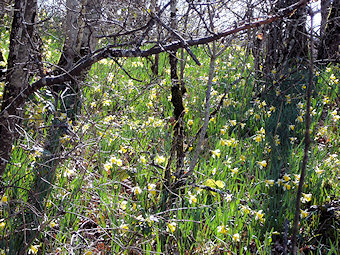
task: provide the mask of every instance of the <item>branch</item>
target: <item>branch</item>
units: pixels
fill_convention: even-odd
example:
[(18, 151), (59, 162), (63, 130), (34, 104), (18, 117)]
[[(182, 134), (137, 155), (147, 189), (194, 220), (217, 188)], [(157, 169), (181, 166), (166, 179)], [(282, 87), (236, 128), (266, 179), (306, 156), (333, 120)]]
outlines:
[(190, 49), (189, 46), (182, 36), (178, 34), (178, 33), (168, 26), (163, 22), (160, 19), (160, 18), (155, 15), (154, 18), (157, 22), (170, 32), (180, 40), (184, 47), (197, 65), (200, 66), (201, 64), (197, 58)]
[(78, 76), (82, 71), (90, 67), (95, 63), (105, 58), (136, 57), (145, 57), (168, 51), (173, 51), (186, 46), (196, 46), (209, 43), (239, 32), (245, 30), (271, 23), (291, 14), (291, 12), (305, 5), (309, 1), (305, 0), (300, 0), (299, 2), (279, 11), (277, 15), (255, 22), (249, 23), (233, 29), (218, 33), (214, 35), (187, 41), (178, 41), (162, 46), (155, 46), (147, 50), (133, 49), (115, 49), (110, 45), (84, 57), (68, 72), (56, 76), (44, 77), (35, 82), (25, 89), (7, 106), (5, 110), (0, 113), (0, 123), (3, 123), (11, 115), (15, 112), (14, 110), (22, 105), (31, 94), (44, 87), (56, 84), (60, 84), (73, 79), (74, 76)]

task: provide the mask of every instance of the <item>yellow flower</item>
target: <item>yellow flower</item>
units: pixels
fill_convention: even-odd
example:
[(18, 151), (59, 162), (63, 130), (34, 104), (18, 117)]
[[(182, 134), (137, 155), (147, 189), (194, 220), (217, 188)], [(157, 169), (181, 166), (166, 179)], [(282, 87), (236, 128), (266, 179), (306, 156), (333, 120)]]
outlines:
[(244, 162), (246, 159), (247, 158), (243, 155), (241, 155), (240, 158), (240, 160)]
[(123, 223), (119, 226), (119, 230), (122, 232), (127, 232), (129, 229), (128, 225), (124, 223)]
[(215, 149), (217, 150), (211, 151), (212, 153), (212, 157), (215, 158), (215, 157), (219, 158), (221, 154), (220, 151), (220, 149)]
[(249, 214), (251, 211), (249, 207), (248, 206), (240, 205), (240, 210), (242, 213), (243, 214)]
[(156, 193), (156, 185), (154, 184), (148, 184), (148, 192), (149, 190), (150, 194), (155, 195)]
[(227, 233), (229, 229), (223, 225), (221, 225), (217, 227), (217, 232), (223, 234), (227, 234)]
[(174, 222), (170, 223), (168, 223), (167, 227), (167, 231), (173, 233), (176, 229), (176, 225), (178, 225)]
[(112, 164), (109, 162), (108, 162), (104, 164), (104, 169), (107, 171), (105, 172), (109, 172), (112, 167)]
[(50, 227), (53, 228), (57, 226), (58, 224), (54, 221), (52, 220), (49, 224)]
[(259, 161), (257, 162), (260, 168), (261, 169), (266, 167), (267, 165), (267, 163), (264, 159), (263, 161)]
[(226, 139), (225, 141), (222, 137), (220, 142), (222, 146), (225, 146), (226, 144)]
[(322, 170), (317, 167), (316, 168), (315, 170), (316, 174), (320, 175), (324, 173), (325, 171), (326, 170)]
[(263, 222), (264, 220), (264, 218), (263, 218), (265, 214), (264, 215), (263, 210), (258, 210), (260, 211), (255, 212), (255, 220), (260, 220), (258, 221)]
[(1, 200), (0, 204), (6, 204), (8, 201), (8, 197), (5, 195), (4, 195)]
[(289, 183), (285, 183), (284, 186), (285, 191), (286, 190), (290, 190), (291, 189), (291, 185)]
[(147, 163), (146, 162), (146, 160), (145, 156), (141, 156), (140, 158), (140, 162), (143, 164)]
[(303, 218), (304, 218), (308, 216), (308, 212), (305, 210), (300, 209), (302, 219)]
[(3, 220), (3, 218), (0, 223), (0, 231), (1, 231), (5, 228), (6, 224)]
[(289, 175), (287, 174), (286, 173), (283, 177), (284, 181), (287, 182), (291, 179)]
[(293, 131), (295, 127), (295, 125), (289, 125), (289, 130)]
[(166, 158), (163, 156), (161, 156), (157, 155), (155, 159), (155, 163), (157, 164), (161, 164), (165, 162)]
[(117, 159), (116, 162), (117, 167), (118, 166), (122, 166), (123, 163), (121, 159)]
[(303, 116), (299, 115), (297, 118), (297, 121), (301, 123), (302, 123), (304, 119), (303, 120)]
[(120, 148), (119, 152), (122, 153), (126, 153), (127, 151), (127, 149), (125, 147), (121, 146), (120, 147)]
[(92, 255), (94, 253), (92, 251), (88, 250), (86, 250), (84, 254), (85, 255)]
[(119, 207), (120, 205), (120, 209), (125, 210), (126, 210), (126, 206), (128, 202), (124, 200), (122, 202), (121, 200)]
[(231, 168), (232, 176), (233, 176), (239, 172), (238, 168), (236, 167), (232, 169)]
[(38, 247), (41, 245), (31, 245), (28, 251), (28, 254), (37, 254), (38, 252)]
[(193, 120), (189, 119), (191, 120), (188, 120), (188, 124), (189, 126), (193, 125), (194, 121), (193, 123)]
[(256, 135), (256, 137), (255, 135), (253, 139), (257, 142), (258, 142), (258, 143), (262, 141), (262, 136), (260, 135)]
[(265, 179), (266, 187), (273, 186), (274, 184), (274, 180), (266, 180)]
[(308, 194), (302, 193), (301, 201), (302, 203), (306, 203), (310, 201), (311, 201), (312, 195), (313, 194)]
[(237, 122), (236, 120), (230, 120), (230, 124), (233, 126), (236, 126)]
[(283, 180), (282, 179), (278, 179), (277, 182), (277, 183), (279, 186), (283, 186)]
[(280, 145), (281, 142), (278, 135), (276, 135), (275, 134), (274, 139), (276, 145)]
[(196, 195), (192, 194), (190, 193), (192, 192), (187, 193), (189, 194), (189, 204), (195, 203), (193, 204), (197, 203), (197, 199)]
[(138, 195), (142, 193), (142, 191), (140, 187), (138, 186), (132, 188), (132, 192), (136, 195)]
[(226, 130), (224, 129), (220, 129), (220, 132), (223, 136), (226, 132)]
[(235, 242), (239, 242), (240, 240), (240, 234), (237, 233), (232, 236), (232, 240)]
[(209, 122), (216, 123), (216, 119), (217, 118), (213, 117), (209, 120)]

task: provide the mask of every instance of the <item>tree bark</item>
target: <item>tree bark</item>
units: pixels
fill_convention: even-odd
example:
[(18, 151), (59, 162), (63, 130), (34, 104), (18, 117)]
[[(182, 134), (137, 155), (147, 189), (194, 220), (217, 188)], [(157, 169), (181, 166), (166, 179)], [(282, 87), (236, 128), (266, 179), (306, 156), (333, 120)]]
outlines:
[[(13, 237), (10, 248), (14, 255), (18, 252), (24, 253), (28, 246), (39, 236), (39, 226), (41, 226), (45, 209), (45, 205), (53, 183), (56, 169), (60, 160), (63, 150), (60, 142), (60, 138), (67, 133), (68, 122), (67, 119), (62, 120), (54, 118), (51, 125), (45, 147), (41, 157), (36, 162), (37, 166), (35, 170), (37, 174), (33, 184), (30, 188), (28, 202), (31, 206), (25, 209), (23, 216), (19, 215), (15, 222), (18, 229), (22, 229), (17, 235)], [(65, 28), (65, 32), (66, 36), (62, 55), (55, 73), (57, 75), (70, 70), (78, 60), (94, 51), (97, 42), (95, 24), (88, 24), (89, 21), (98, 21), (98, 13), (95, 8), (99, 2), (92, 0), (79, 1), (77, 0), (67, 0), (67, 14)], [(77, 75), (72, 77), (71, 81), (54, 86), (55, 98), (55, 109), (66, 114), (68, 118), (75, 120), (80, 109), (79, 98), (78, 83), (83, 82), (89, 69), (85, 69)], [(63, 101), (61, 104), (58, 103), (59, 99)], [(62, 99), (60, 95), (66, 95)], [(34, 212), (31, 208), (35, 208)]]
[(14, 13), (10, 38), (10, 44), (8, 60), (8, 68), (6, 76), (6, 82), (1, 109), (2, 119), (0, 123), (0, 176), (2, 175), (10, 159), (11, 150), (15, 140), (18, 137), (17, 126), (21, 126), (22, 119), (24, 112), (25, 100), (20, 101), (10, 114), (7, 110), (12, 101), (29, 86), (30, 70), (31, 72), (33, 68), (34, 59), (32, 59), (34, 46), (33, 42), (34, 25), (36, 17), (37, 5), (37, 0), (15, 0)]
[[(340, 0), (334, 0), (330, 6), (330, 10), (325, 6), (321, 13), (323, 14), (322, 21), (323, 19), (322, 25), (323, 31), (321, 28), (321, 40), (318, 51), (318, 60), (325, 60), (325, 62), (335, 62), (340, 63)], [(324, 17), (329, 14), (326, 22), (324, 22)]]

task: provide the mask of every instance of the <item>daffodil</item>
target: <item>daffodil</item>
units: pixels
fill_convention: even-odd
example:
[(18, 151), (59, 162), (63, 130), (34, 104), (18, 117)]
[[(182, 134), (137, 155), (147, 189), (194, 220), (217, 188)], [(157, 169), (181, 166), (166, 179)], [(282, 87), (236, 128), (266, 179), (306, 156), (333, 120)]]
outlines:
[(284, 181), (287, 182), (291, 179), (289, 174), (287, 174), (285, 173), (283, 177)]
[(147, 161), (145, 156), (141, 156), (139, 160), (142, 164), (145, 164)]
[(192, 123), (194, 123), (192, 119), (190, 119), (188, 121), (188, 125), (190, 126), (194, 124)]
[(172, 223), (168, 223), (167, 228), (167, 230), (170, 234), (170, 232), (173, 233), (176, 229), (177, 224), (174, 222), (170, 222)]
[(8, 198), (5, 194), (4, 196), (2, 196), (0, 203), (1, 204), (6, 204), (8, 202)]
[(320, 170), (317, 166), (315, 169), (315, 173), (318, 175), (320, 175), (324, 173), (326, 171), (321, 169)]
[(233, 242), (239, 242), (240, 240), (240, 234), (237, 233), (233, 235), (232, 238)]
[(304, 218), (308, 216), (308, 212), (305, 210), (300, 209), (301, 214), (301, 218)]
[(263, 210), (258, 210), (260, 211), (256, 211), (255, 214), (255, 220), (257, 220), (261, 222), (265, 221), (264, 220), (264, 218), (263, 218), (265, 214), (264, 215)]
[(304, 121), (303, 116), (299, 115), (297, 118), (297, 122), (303, 123), (302, 122)]
[(223, 235), (227, 234), (228, 230), (229, 230), (226, 226), (222, 225), (221, 225), (217, 227), (217, 232), (221, 234), (225, 234)]
[(274, 184), (274, 180), (265, 180), (266, 185), (265, 186), (267, 187), (275, 185)]
[(50, 221), (49, 226), (52, 228), (56, 227), (58, 225), (55, 221), (51, 220), (53, 221)]
[(0, 221), (0, 231), (1, 231), (5, 228), (6, 224), (3, 219)]
[(151, 195), (155, 195), (156, 193), (156, 185), (151, 183), (152, 184), (148, 184), (148, 190)]
[(232, 200), (232, 196), (233, 198), (232, 194), (227, 194), (225, 197), (226, 202), (231, 202)]
[(217, 150), (213, 150), (211, 151), (213, 159), (214, 158), (217, 158), (215, 157), (219, 158), (221, 154), (220, 151), (220, 149), (215, 149)]
[(291, 189), (291, 185), (288, 183), (284, 183), (283, 187), (285, 191), (286, 190), (290, 190)]
[(138, 186), (136, 186), (132, 188), (132, 192), (136, 195), (138, 195), (142, 193), (142, 191), (140, 187)]
[(193, 204), (192, 203), (194, 204), (197, 203), (197, 197), (194, 193), (193, 195), (190, 191), (188, 192), (189, 198), (189, 204)]
[(301, 202), (304, 203), (310, 202), (312, 198), (312, 194), (308, 194), (302, 193)]
[(236, 126), (237, 122), (236, 120), (229, 120), (229, 121), (232, 126)]
[(240, 170), (236, 167), (232, 169), (231, 168), (232, 175), (231, 173), (232, 176), (236, 175), (239, 171)]
[(37, 254), (38, 252), (38, 247), (39, 249), (40, 245), (31, 245), (28, 250), (28, 254)]
[(295, 129), (295, 125), (289, 125), (289, 130), (292, 131)]
[(259, 161), (257, 162), (260, 168), (261, 169), (266, 167), (267, 165), (267, 163), (264, 159), (263, 161)]
[(227, 142), (227, 141), (222, 138), (221, 138), (220, 142), (222, 146), (225, 146)]
[(157, 164), (161, 164), (165, 162), (166, 158), (163, 156), (161, 156), (157, 155), (155, 159), (155, 163)]
[(251, 210), (248, 206), (240, 205), (240, 210), (242, 214), (248, 214), (252, 211)]
[(127, 232), (129, 230), (129, 226), (127, 224), (123, 223), (119, 226), (119, 230), (122, 232)]
[(124, 200), (122, 201), (121, 201), (119, 205), (120, 207), (121, 208), (119, 209), (126, 210), (126, 207), (128, 202)]

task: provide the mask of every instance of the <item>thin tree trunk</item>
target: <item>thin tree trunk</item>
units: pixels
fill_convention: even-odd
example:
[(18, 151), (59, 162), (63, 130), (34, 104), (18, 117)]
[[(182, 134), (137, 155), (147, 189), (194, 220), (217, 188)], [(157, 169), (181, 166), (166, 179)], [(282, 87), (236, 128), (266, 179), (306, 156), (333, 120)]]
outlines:
[[(311, 30), (310, 35), (310, 52), (309, 75), (309, 79), (307, 87), (306, 96), (307, 100), (306, 105), (306, 117), (305, 121), (306, 127), (304, 144), (305, 142), (304, 154), (303, 161), (301, 167), (300, 178), (296, 197), (295, 212), (292, 231), (292, 255), (296, 255), (298, 250), (297, 243), (298, 226), (300, 213), (300, 201), (302, 193), (308, 160), (308, 155), (311, 142), (310, 137), (311, 115), (310, 117), (311, 100), (311, 96), (313, 87), (314, 65), (314, 60), (312, 51), (313, 39), (313, 30)], [(313, 15), (311, 18), (312, 22), (311, 23), (311, 27), (313, 27)]]

